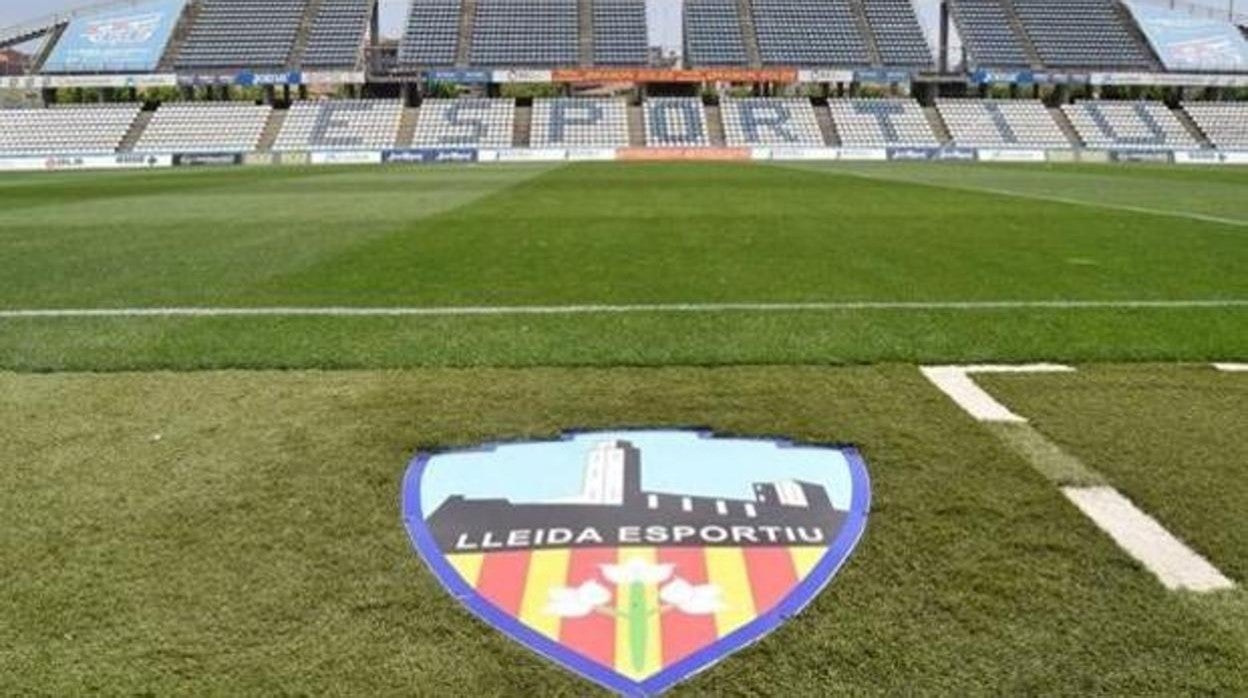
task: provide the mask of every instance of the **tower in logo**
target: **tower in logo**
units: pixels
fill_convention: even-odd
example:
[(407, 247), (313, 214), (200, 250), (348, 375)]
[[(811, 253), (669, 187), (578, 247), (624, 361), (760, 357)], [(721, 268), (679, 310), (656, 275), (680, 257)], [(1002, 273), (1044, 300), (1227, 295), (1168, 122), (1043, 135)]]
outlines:
[(808, 604), (844, 561), (864, 528), (868, 495), (865, 469), (853, 449), (803, 447), (744, 439), (718, 439), (700, 433), (655, 431), (575, 436), (560, 442), (504, 445), (487, 450), (417, 457), (406, 480), (404, 505), (409, 531), (419, 551), (446, 587), (483, 619), (546, 657), (623, 694), (656, 693), (764, 635)]

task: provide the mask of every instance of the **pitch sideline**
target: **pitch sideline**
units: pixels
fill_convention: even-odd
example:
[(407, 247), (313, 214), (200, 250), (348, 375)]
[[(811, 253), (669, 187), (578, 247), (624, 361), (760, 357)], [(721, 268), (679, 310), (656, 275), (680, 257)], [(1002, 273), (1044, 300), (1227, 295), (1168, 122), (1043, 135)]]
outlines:
[[(1151, 572), (1170, 591), (1212, 592), (1236, 588), (1235, 584), (1211, 563), (1170, 532), (1157, 520), (1140, 509), (1114, 488), (1106, 485), (1074, 486), (1055, 481), (1066, 498), (1129, 555)], [(999, 424), (1023, 425), (1033, 432), (1032, 436), (1060, 451), (1059, 447), (1028, 425), (1028, 420), (1012, 412), (973, 381), (972, 373), (997, 373), (1074, 372), (1072, 367), (1050, 364), (1011, 366), (938, 366), (920, 368), (924, 376), (973, 418), (986, 425)], [(1034, 454), (1019, 452), (1034, 468), (1052, 479), (1046, 463), (1037, 462)], [(1072, 456), (1068, 456), (1082, 469), (1095, 477), (1101, 476)]]
[(337, 306), (313, 307), (172, 307), (8, 309), (0, 310), (0, 319), (175, 317), (433, 317), (564, 315), (766, 313), (864, 311), (983, 311), (1006, 310), (1195, 309), (1248, 308), (1248, 299), (1191, 299), (1186, 300), (1067, 300), (1007, 301), (865, 301), (788, 303), (745, 302), (731, 303), (588, 304), (547, 306), (502, 306), (352, 307)]

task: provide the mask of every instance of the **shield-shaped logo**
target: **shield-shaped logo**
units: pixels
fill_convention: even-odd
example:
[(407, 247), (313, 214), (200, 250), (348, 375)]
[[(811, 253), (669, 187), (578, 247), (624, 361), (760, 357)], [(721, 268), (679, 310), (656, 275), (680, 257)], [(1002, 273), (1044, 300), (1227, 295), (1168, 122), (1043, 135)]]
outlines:
[(538, 654), (623, 695), (654, 695), (769, 634), (811, 602), (848, 558), (865, 528), (870, 497), (867, 472), (854, 448), (799, 445), (785, 441), (719, 437), (696, 431), (624, 431), (570, 434), (557, 441), (498, 444), (471, 450), (417, 455), (405, 478), (402, 504), (406, 527), (418, 552), (446, 589), (480, 618)]

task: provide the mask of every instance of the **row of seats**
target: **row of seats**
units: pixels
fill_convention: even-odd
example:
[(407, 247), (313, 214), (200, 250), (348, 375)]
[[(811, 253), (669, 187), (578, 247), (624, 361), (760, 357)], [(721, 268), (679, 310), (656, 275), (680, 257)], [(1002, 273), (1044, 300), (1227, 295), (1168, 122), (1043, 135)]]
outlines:
[[(730, 146), (776, 146), (927, 147), (941, 145), (929, 115), (916, 101), (900, 99), (830, 99), (824, 127), (811, 100), (797, 98), (723, 99), (720, 110), (725, 143)], [(140, 115), (137, 103), (0, 110), (0, 154), (101, 154), (116, 152)], [(296, 103), (285, 114), (273, 148), (279, 151), (334, 150), (377, 150), (399, 146), (404, 110), (400, 102), (388, 100), (335, 100)], [(242, 152), (256, 150), (272, 116), (272, 107), (243, 103), (167, 103), (154, 112), (135, 145), (136, 152)], [(985, 148), (1060, 148), (1072, 145), (1052, 111), (1039, 101), (955, 99), (938, 101), (936, 110), (954, 145)], [(1061, 107), (1082, 145), (1095, 148), (1194, 149), (1201, 146), (1173, 111), (1161, 103), (1088, 100)], [(626, 101), (612, 98), (562, 98), (534, 100), (530, 133), (531, 147), (621, 147), (630, 144), (630, 115)], [(412, 144), (417, 147), (511, 147), (516, 130), (515, 101), (507, 99), (429, 100), (421, 105)], [(639, 125), (650, 147), (706, 147), (712, 144), (710, 122), (700, 98), (655, 98), (644, 102)], [(1248, 103), (1185, 103), (1184, 111), (1215, 146), (1226, 149), (1248, 149)]]
[(330, 69), (354, 69), (360, 65), (363, 57), (363, 49), (375, 0), (322, 0), (310, 30), (307, 47), (301, 62), (303, 68)]
[(289, 63), (309, 0), (200, 0), (197, 17), (192, 25), (176, 60), (177, 68), (184, 70), (221, 70), (246, 68), (281, 69)]
[[(648, 63), (649, 44), (646, 0), (594, 0), (589, 18), (593, 37), (581, 37), (579, 0), (477, 0), (473, 16), (465, 18), (463, 0), (412, 0), (405, 31), (399, 46), (399, 65), (407, 69), (453, 67), (463, 52), (469, 66), (490, 68), (521, 67), (541, 68), (580, 65), (581, 38), (591, 38), (593, 46), (592, 63), (605, 66), (642, 66)], [(467, 38), (470, 46), (461, 52), (461, 34)], [(466, 18), (468, 22), (466, 36), (462, 24)]]

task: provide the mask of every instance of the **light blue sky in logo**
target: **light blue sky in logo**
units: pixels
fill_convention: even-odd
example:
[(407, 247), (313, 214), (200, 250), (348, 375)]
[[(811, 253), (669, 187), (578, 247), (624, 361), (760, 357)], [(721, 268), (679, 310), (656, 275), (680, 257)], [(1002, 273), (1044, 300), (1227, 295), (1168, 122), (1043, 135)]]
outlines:
[(495, 498), (520, 503), (550, 502), (575, 496), (581, 491), (587, 456), (596, 443), (625, 439), (641, 450), (642, 488), (651, 491), (741, 500), (754, 499), (752, 484), (793, 479), (824, 485), (835, 508), (848, 510), (852, 500), (852, 483), (849, 465), (844, 453), (837, 448), (805, 446), (782, 446), (768, 439), (706, 438), (693, 431), (625, 431), (578, 434), (570, 440), (499, 445), (495, 450), (437, 454), (429, 461), (422, 479), (421, 506), (426, 517), (451, 495), (459, 494), (471, 499)]

